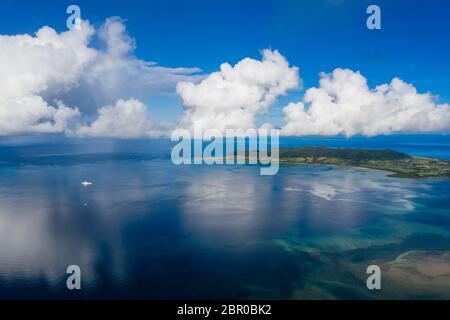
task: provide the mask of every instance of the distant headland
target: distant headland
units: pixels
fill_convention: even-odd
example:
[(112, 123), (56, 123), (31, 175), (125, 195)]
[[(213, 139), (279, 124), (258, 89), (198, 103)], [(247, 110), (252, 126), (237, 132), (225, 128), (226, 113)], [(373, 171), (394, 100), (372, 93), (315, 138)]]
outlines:
[[(450, 177), (450, 162), (447, 160), (424, 157), (414, 157), (404, 153), (392, 150), (374, 150), (343, 148), (330, 148), (322, 146), (303, 146), (305, 147), (285, 148), (279, 149), (279, 163), (310, 165), (333, 165), (357, 167), (382, 170), (392, 172), (391, 177), (414, 178), (445, 177)], [(237, 153), (233, 154), (235, 159), (247, 162), (254, 157), (247, 152), (245, 156)]]
[(391, 150), (371, 150), (344, 148), (330, 148), (320, 146), (316, 147), (301, 147), (280, 149), (279, 159), (281, 163), (313, 164), (316, 165), (337, 165), (358, 167), (382, 170), (393, 172), (392, 177), (418, 178), (435, 177), (450, 177), (450, 162), (445, 160), (422, 157), (413, 157), (407, 154)]

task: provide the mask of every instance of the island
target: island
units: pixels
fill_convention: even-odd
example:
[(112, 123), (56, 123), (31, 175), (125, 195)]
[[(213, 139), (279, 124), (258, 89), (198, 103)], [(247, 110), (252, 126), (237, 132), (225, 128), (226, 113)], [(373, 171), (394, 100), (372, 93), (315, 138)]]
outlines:
[(313, 165), (333, 165), (348, 166), (383, 170), (393, 172), (390, 176), (395, 177), (415, 178), (438, 177), (450, 177), (450, 162), (446, 160), (423, 157), (414, 157), (404, 153), (391, 150), (373, 150), (342, 148), (330, 148), (322, 146), (313, 147), (307, 146), (294, 148), (283, 148), (279, 150), (279, 159), (280, 163), (304, 164)]
[[(321, 146), (302, 146), (304, 147), (286, 148), (279, 149), (279, 163), (292, 164), (345, 166), (365, 168), (382, 170), (392, 172), (389, 177), (416, 178), (445, 177), (450, 177), (450, 161), (448, 160), (425, 157), (418, 157), (392, 150), (374, 150), (343, 148), (332, 148)], [(237, 161), (241, 163), (257, 163), (260, 159), (259, 152), (253, 153), (246, 152), (242, 153), (235, 152), (234, 155), (224, 157), (225, 160)], [(270, 158), (270, 150), (268, 155)], [(270, 161), (277, 161), (273, 159)]]

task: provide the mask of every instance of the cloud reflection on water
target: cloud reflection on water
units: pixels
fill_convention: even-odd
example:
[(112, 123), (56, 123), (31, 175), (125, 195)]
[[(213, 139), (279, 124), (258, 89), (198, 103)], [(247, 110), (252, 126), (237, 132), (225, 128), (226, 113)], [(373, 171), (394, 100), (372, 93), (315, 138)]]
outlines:
[[(83, 285), (95, 291), (103, 288), (124, 293), (146, 285), (158, 288), (165, 284), (156, 279), (170, 276), (164, 268), (180, 268), (172, 261), (182, 261), (186, 272), (198, 273), (209, 264), (217, 263), (212, 257), (219, 253), (224, 259), (243, 252), (251, 261), (258, 261), (258, 256), (265, 249), (284, 251), (272, 240), (280, 238), (290, 242), (289, 233), (295, 230), (294, 244), (300, 238), (320, 248), (321, 241), (337, 239), (343, 243), (362, 241), (363, 234), (354, 238), (357, 229), (378, 222), (379, 216), (397, 212), (406, 214), (415, 210), (415, 200), (425, 197), (432, 183), (406, 179), (394, 179), (386, 177), (386, 173), (370, 170), (296, 166), (281, 166), (279, 175), (263, 177), (259, 175), (259, 168), (250, 166), (174, 167), (168, 160), (154, 161), (132, 161), (86, 164), (70, 166), (32, 166), (1, 168), (0, 184), (0, 283), (14, 287), (21, 283), (33, 288), (33, 284), (44, 282), (53, 290), (62, 290), (66, 279), (65, 268), (70, 264), (79, 264), (83, 274)], [(82, 188), (80, 182), (88, 178), (95, 183), (91, 188)], [(264, 266), (259, 266), (255, 273), (264, 272)], [(240, 260), (229, 262), (239, 267)], [(215, 271), (220, 276), (220, 268)]]

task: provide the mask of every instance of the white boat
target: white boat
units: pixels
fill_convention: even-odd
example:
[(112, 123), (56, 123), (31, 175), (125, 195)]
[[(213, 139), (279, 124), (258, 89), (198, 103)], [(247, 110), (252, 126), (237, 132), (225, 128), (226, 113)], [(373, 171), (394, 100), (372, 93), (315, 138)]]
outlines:
[(83, 181), (81, 184), (85, 187), (91, 186), (92, 184), (92, 182), (87, 181)]

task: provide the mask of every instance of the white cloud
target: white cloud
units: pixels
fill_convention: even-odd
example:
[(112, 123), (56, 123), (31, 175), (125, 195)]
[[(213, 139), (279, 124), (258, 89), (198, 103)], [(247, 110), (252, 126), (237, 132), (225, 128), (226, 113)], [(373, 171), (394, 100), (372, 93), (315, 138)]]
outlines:
[(52, 86), (65, 86), (69, 87), (74, 84), (85, 68), (96, 56), (96, 51), (86, 46), (94, 32), (93, 28), (88, 23), (83, 23), (82, 29), (64, 32), (59, 34), (54, 30), (48, 27), (41, 28), (35, 35), (0, 36), (0, 74), (1, 80), (0, 97), (19, 97), (24, 95), (42, 92)]
[(98, 37), (101, 43), (105, 45), (105, 50), (97, 50), (97, 56), (94, 62), (90, 64), (78, 82), (78, 86), (62, 97), (70, 103), (75, 104), (83, 111), (87, 113), (92, 113), (96, 107), (115, 103), (119, 99), (129, 99), (135, 97), (142, 100), (153, 95), (160, 95), (175, 94), (176, 84), (181, 81), (197, 81), (202, 77), (194, 74), (202, 70), (195, 68), (169, 68), (158, 66), (156, 63), (139, 59), (133, 54), (137, 42), (128, 35), (123, 21), (118, 16), (107, 19), (98, 31)]
[(135, 40), (130, 37), (126, 32), (126, 28), (122, 20), (118, 17), (112, 17), (107, 19), (101, 27), (98, 33), (100, 39), (105, 43), (107, 48), (106, 50), (110, 58), (119, 58), (123, 57), (127, 55), (135, 49), (136, 45)]
[(185, 114), (181, 122), (181, 126), (192, 129), (194, 122), (202, 123), (203, 129), (214, 128), (222, 131), (227, 128), (239, 128), (246, 129), (255, 127), (255, 117), (259, 114), (264, 114), (279, 96), (284, 94), (290, 89), (298, 87), (299, 83), (298, 68), (289, 66), (288, 62), (278, 51), (264, 50), (262, 61), (246, 58), (238, 62), (235, 66), (225, 63), (220, 66), (220, 71), (212, 73), (205, 79), (197, 84), (190, 82), (180, 82), (177, 86), (177, 91), (185, 108)]
[[(200, 122), (205, 129), (214, 128), (222, 131), (227, 128), (254, 128), (257, 117), (266, 113), (278, 97), (299, 86), (298, 68), (289, 66), (288, 62), (278, 51), (263, 50), (261, 60), (245, 58), (232, 67), (228, 62), (221, 65), (220, 70), (205, 76), (197, 75), (198, 68), (166, 68), (135, 57), (136, 41), (127, 34), (123, 21), (119, 17), (108, 18), (97, 31), (87, 22), (83, 22), (81, 29), (58, 33), (50, 27), (43, 27), (34, 35), (0, 36), (0, 136), (28, 133), (65, 132), (75, 135), (121, 137), (158, 136), (167, 133), (170, 123), (149, 122), (148, 109), (142, 102), (151, 95), (178, 93), (185, 109), (184, 114), (178, 125), (191, 130), (194, 122)], [(360, 73), (336, 68), (332, 74), (321, 74), (320, 87), (307, 90), (302, 102), (288, 104), (284, 109), (286, 123), (282, 130), (283, 135), (373, 135), (405, 131), (420, 132), (450, 130), (450, 105), (437, 103), (435, 98), (429, 93), (419, 94), (413, 86), (395, 78), (389, 83), (370, 89), (365, 78)], [(85, 120), (98, 114), (98, 118), (90, 123)], [(99, 49), (90, 43), (96, 36)]]
[[(120, 18), (108, 18), (98, 32), (87, 22), (82, 22), (82, 28), (59, 33), (46, 25), (34, 35), (0, 36), (0, 111), (0, 136), (36, 132), (63, 132), (73, 126), (72, 122), (82, 114), (88, 116), (94, 114), (98, 106), (111, 105), (120, 99), (127, 99), (166, 92), (175, 92), (176, 83), (183, 80), (197, 81), (198, 76), (192, 75), (199, 69), (193, 68), (166, 68), (158, 66), (154, 63), (138, 59), (134, 55), (135, 42), (126, 32), (125, 26)], [(91, 40), (94, 36), (98, 36), (100, 46), (104, 44), (106, 49), (97, 49), (90, 46)]]
[(346, 69), (335, 69), (332, 74), (321, 73), (320, 87), (307, 90), (303, 102), (291, 103), (283, 109), (286, 123), (281, 133), (285, 135), (335, 135), (342, 134), (348, 136), (360, 134), (370, 136), (395, 132), (425, 132), (450, 130), (450, 106), (446, 104), (437, 104), (434, 97), (430, 93), (419, 94), (415, 87), (395, 77), (389, 84), (378, 85), (374, 90), (368, 87), (366, 78), (359, 73)]
[(52, 29), (47, 27), (41, 28), (34, 37), (28, 35), (8, 36), (0, 36), (0, 135), (34, 132), (55, 132), (62, 131), (69, 120), (79, 114), (78, 109), (65, 107), (63, 103), (57, 103), (57, 106), (51, 106), (41, 97), (40, 93), (46, 90), (64, 90), (73, 86), (85, 67), (95, 58), (97, 52), (85, 46), (94, 30), (86, 23), (81, 30), (66, 32), (58, 34)]
[(115, 105), (107, 106), (98, 109), (98, 118), (89, 125), (79, 127), (74, 134), (81, 137), (102, 137), (125, 138), (135, 138), (149, 136), (151, 128), (148, 108), (141, 102), (135, 99), (131, 99), (129, 100), (118, 100)]

